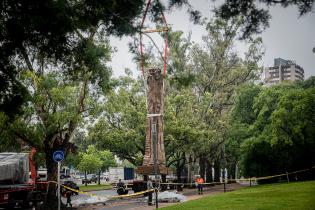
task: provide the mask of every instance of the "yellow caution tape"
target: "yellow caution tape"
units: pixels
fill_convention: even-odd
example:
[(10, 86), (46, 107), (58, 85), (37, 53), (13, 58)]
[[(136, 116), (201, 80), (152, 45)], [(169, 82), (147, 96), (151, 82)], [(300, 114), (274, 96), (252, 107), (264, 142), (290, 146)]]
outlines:
[(127, 197), (131, 197), (141, 195), (149, 192), (153, 192), (155, 190), (153, 189), (149, 189), (151, 190), (147, 190), (131, 194), (121, 195), (108, 197), (111, 199), (123, 198)]
[[(261, 177), (254, 177), (242, 179), (224, 179), (222, 183), (220, 182), (214, 182), (206, 183), (202, 183), (202, 185), (206, 185), (221, 184), (228, 181), (252, 181), (268, 179), (272, 178), (279, 177), (291, 174), (299, 173), (304, 172), (310, 170), (310, 169), (305, 169), (303, 170), (295, 171), (293, 172), (280, 174), (276, 175)], [(121, 195), (106, 197), (108, 200), (113, 199), (123, 198), (136, 196), (144, 194), (149, 192), (153, 192), (155, 190), (153, 189), (149, 189), (151, 190), (147, 190), (131, 194)], [(100, 196), (92, 193), (86, 192), (79, 190), (74, 189), (64, 185), (60, 185), (63, 187), (67, 189), (77, 193), (95, 197), (96, 197), (100, 198), (105, 196)], [(160, 183), (158, 184), (165, 185), (193, 185), (196, 183)], [(48, 181), (48, 183), (53, 183), (58, 185), (58, 182), (54, 181)], [(312, 166), (311, 169), (312, 169), (315, 168), (315, 166)]]
[[(111, 196), (110, 197), (100, 196), (92, 193), (86, 192), (79, 190), (74, 189), (64, 185), (60, 185), (63, 187), (74, 192), (76, 192), (80, 194), (84, 194), (92, 197), (98, 197), (100, 199), (102, 197), (109, 199), (107, 200), (114, 199), (123, 198), (127, 197), (131, 197), (140, 195), (150, 192), (154, 191), (154, 189), (147, 190), (135, 193), (123, 195)], [(51, 183), (57, 184), (58, 186), (58, 182), (52, 181), (48, 181)]]
[[(275, 175), (268, 176), (262, 177), (255, 177), (239, 179), (224, 179), (222, 183), (221, 182), (217, 182), (203, 183), (203, 185), (214, 184), (221, 184), (228, 181), (252, 181), (268, 179), (278, 177), (285, 176), (290, 174), (294, 174), (304, 172), (310, 170), (310, 169), (303, 169), (305, 170), (300, 170), (288, 173), (286, 173)], [(195, 183), (159, 183), (162, 185), (192, 185)], [(315, 168), (315, 166), (312, 166), (311, 169), (312, 169)]]

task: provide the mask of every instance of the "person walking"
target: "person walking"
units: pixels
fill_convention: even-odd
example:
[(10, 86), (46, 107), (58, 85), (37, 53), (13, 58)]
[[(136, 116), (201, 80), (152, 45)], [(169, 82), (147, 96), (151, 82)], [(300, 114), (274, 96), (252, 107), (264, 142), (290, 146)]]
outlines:
[[(149, 190), (153, 189), (153, 184), (151, 179), (149, 178), (147, 182), (147, 190)], [(152, 191), (150, 192), (148, 192), (148, 205), (151, 206), (152, 204), (152, 193), (153, 195)]]
[(204, 180), (199, 174), (196, 179), (196, 182), (198, 190), (198, 194), (203, 194), (203, 188)]
[(69, 204), (70, 208), (72, 208), (72, 206), (71, 199), (72, 193), (73, 192), (67, 189), (65, 195), (66, 193), (66, 206), (67, 208)]

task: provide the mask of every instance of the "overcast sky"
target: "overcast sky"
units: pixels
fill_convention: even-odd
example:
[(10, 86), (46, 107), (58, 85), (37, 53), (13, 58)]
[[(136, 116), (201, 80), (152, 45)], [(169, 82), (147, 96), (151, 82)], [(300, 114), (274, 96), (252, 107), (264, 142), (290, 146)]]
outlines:
[[(296, 7), (289, 7), (285, 8), (279, 7), (271, 7), (269, 10), (272, 17), (270, 21), (270, 27), (264, 31), (261, 35), (266, 50), (265, 55), (261, 63), (264, 67), (273, 65), (273, 59), (280, 57), (286, 59), (295, 61), (299, 65), (304, 68), (306, 79), (310, 76), (315, 76), (315, 53), (312, 52), (313, 47), (315, 47), (315, 10), (313, 6), (313, 12), (301, 17), (298, 16), (298, 11)], [(132, 60), (132, 55), (128, 52), (128, 42), (132, 39), (126, 37), (122, 39), (112, 38), (110, 43), (118, 50), (113, 54), (111, 65), (113, 69), (113, 75), (116, 77), (124, 74), (124, 68), (130, 68), (135, 75), (139, 74), (138, 66)], [(172, 26), (173, 30), (182, 30), (187, 35), (190, 31), (192, 34), (192, 40), (201, 44), (201, 37), (206, 34), (204, 26), (195, 25), (189, 21), (189, 18), (185, 8), (181, 10), (175, 10), (170, 14), (166, 14), (167, 21)], [(213, 15), (211, 11), (214, 6), (219, 6), (219, 3), (213, 3), (212, 0), (199, 0), (197, 1), (191, 1), (194, 8), (202, 12), (203, 16), (209, 19)], [(243, 44), (237, 45), (236, 49), (241, 56), (244, 52), (245, 48)], [(163, 48), (162, 42), (160, 45), (162, 52)], [(159, 42), (158, 38), (156, 41)]]

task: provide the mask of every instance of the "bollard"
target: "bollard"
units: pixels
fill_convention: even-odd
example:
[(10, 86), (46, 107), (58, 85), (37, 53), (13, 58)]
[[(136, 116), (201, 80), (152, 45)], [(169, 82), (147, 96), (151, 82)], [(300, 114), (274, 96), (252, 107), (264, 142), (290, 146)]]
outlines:
[(224, 192), (226, 192), (226, 182), (224, 182)]

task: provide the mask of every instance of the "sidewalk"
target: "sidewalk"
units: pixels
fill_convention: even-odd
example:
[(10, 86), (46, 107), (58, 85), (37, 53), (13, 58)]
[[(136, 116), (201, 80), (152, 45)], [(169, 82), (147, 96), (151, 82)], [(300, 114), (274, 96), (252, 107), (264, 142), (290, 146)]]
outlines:
[[(187, 199), (187, 201), (198, 199), (206, 196), (213, 195), (221, 193), (224, 193), (224, 186), (222, 183), (221, 185), (217, 185), (208, 187), (205, 187), (204, 190), (203, 195), (198, 195), (197, 190), (198, 189), (184, 189), (184, 191), (178, 193), (185, 195)], [(227, 184), (226, 187), (226, 192), (232, 191), (245, 187), (244, 185), (241, 185), (237, 183), (233, 183), (231, 184)], [(141, 206), (131, 209), (134, 210), (153, 210), (155, 209), (155, 205), (153, 206)], [(177, 204), (180, 204), (178, 203), (159, 203), (159, 208)]]

